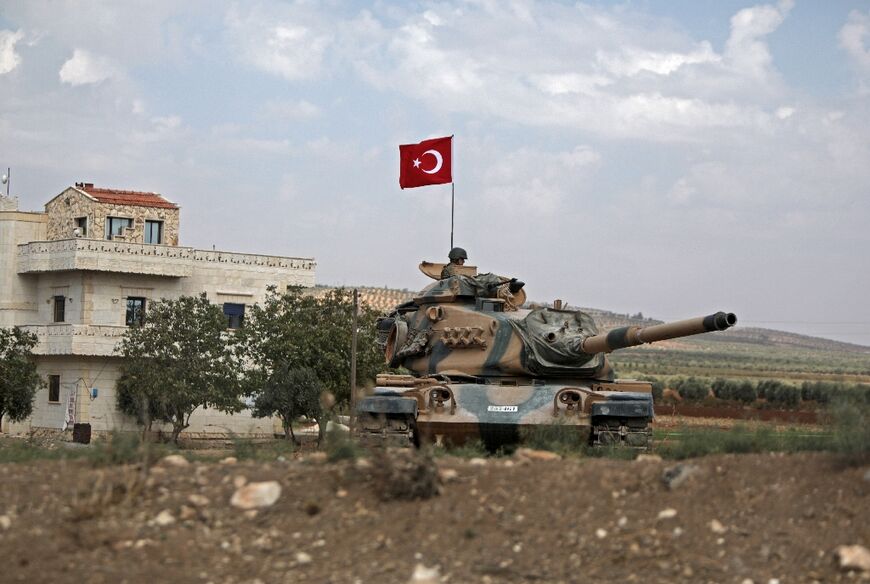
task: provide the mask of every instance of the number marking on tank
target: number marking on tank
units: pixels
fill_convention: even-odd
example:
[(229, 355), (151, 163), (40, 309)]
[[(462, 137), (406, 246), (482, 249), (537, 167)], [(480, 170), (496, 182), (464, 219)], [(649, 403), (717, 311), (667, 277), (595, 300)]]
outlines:
[(489, 413), (490, 412), (518, 412), (518, 406), (514, 405), (509, 405), (499, 406), (489, 405), (487, 409)]

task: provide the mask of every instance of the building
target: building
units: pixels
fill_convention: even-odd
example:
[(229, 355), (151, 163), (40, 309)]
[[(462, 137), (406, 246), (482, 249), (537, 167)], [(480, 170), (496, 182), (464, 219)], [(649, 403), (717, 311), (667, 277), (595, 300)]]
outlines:
[[(20, 326), (38, 336), (36, 351), (38, 371), (47, 384), (36, 396), (33, 416), (23, 423), (13, 424), (3, 421), (4, 431), (25, 432), (35, 429), (61, 430), (75, 423), (89, 424), (93, 432), (134, 428), (136, 422), (118, 412), (115, 406), (115, 387), (121, 360), (113, 351), (128, 326), (137, 322), (154, 300), (205, 293), (212, 302), (223, 306), (229, 328), (241, 326), (247, 306), (263, 300), (269, 284), (284, 290), (288, 285), (314, 286), (316, 264), (313, 258), (285, 257), (196, 249), (179, 245), (179, 206), (155, 193), (98, 188), (90, 183), (79, 183), (62, 191), (45, 205), (45, 212), (20, 212), (14, 200), (0, 196), (0, 327)], [(194, 412), (189, 434), (272, 434), (272, 420), (254, 419), (246, 412), (231, 416), (208, 410)]]

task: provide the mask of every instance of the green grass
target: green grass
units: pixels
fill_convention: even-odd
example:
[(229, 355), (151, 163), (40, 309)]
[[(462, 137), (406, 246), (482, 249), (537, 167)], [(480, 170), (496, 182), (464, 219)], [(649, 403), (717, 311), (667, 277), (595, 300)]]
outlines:
[(554, 423), (547, 425), (533, 426), (523, 431), (521, 437), (524, 447), (555, 452), (564, 455), (583, 453), (587, 447), (588, 433), (579, 431), (578, 427), (574, 425)]
[(240, 460), (248, 460), (264, 462), (274, 461), (282, 457), (286, 459), (290, 459), (298, 449), (299, 447), (292, 442), (285, 439), (261, 440), (248, 439), (239, 437), (234, 435), (232, 439), (233, 443), (233, 456)]
[(729, 430), (710, 428), (683, 427), (674, 435), (662, 436), (655, 440), (654, 452), (666, 459), (683, 459), (714, 454), (735, 453), (821, 451), (834, 450), (833, 436), (830, 432), (808, 432), (804, 430), (793, 429), (778, 431), (765, 427), (750, 429), (744, 426), (738, 425)]
[(0, 441), (0, 463), (24, 463), (42, 460), (64, 460), (82, 458), (88, 453), (82, 448), (69, 448), (59, 443), (40, 442), (28, 439), (5, 438)]
[(362, 456), (365, 452), (364, 448), (354, 441), (346, 431), (335, 430), (331, 432), (327, 432), (324, 441), (325, 443), (324, 448), (327, 454), (327, 460), (330, 462), (336, 462), (342, 460), (354, 460)]
[(154, 443), (148, 445), (148, 449), (143, 449), (139, 432), (114, 432), (96, 439), (89, 445), (75, 445), (58, 440), (27, 438), (10, 438), (0, 439), (0, 463), (24, 463), (42, 460), (87, 460), (95, 466), (104, 466), (141, 463), (147, 454), (150, 463), (177, 450), (167, 445)]

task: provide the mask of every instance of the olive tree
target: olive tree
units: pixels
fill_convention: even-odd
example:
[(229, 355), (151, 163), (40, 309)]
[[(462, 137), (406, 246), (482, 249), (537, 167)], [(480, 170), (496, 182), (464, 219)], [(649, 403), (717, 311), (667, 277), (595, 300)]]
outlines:
[(271, 375), (260, 392), (255, 397), (252, 414), (256, 417), (278, 416), (282, 421), (282, 425), (286, 439), (298, 444), (291, 423), (297, 418), (303, 415), (316, 420), (319, 426), (318, 443), (322, 440), (325, 428), (325, 419), (321, 399), (323, 387), (315, 372), (309, 368), (290, 369), (288, 365), (283, 365)]
[[(316, 296), (302, 288), (293, 287), (282, 293), (271, 287), (263, 304), (251, 307), (244, 327), (240, 332), (240, 352), (248, 366), (245, 373), (246, 392), (255, 395), (264, 391), (277, 372), (304, 369), (312, 370), (325, 389), (332, 393), (339, 402), (345, 402), (349, 399), (353, 303), (351, 293), (343, 289), (332, 290), (321, 296)], [(365, 306), (360, 306), (358, 323), (357, 379), (362, 383), (374, 379), (375, 375), (384, 369), (383, 355), (376, 346), (376, 326), (377, 312)]]
[(118, 407), (125, 413), (136, 416), (141, 423), (147, 419), (172, 424), (172, 440), (177, 443), (179, 434), (188, 427), (191, 415), (199, 407), (211, 407), (226, 413), (233, 413), (245, 408), (241, 400), (240, 367), (234, 351), (235, 337), (226, 327), (226, 319), (221, 308), (210, 303), (204, 293), (198, 296), (183, 296), (174, 300), (163, 300), (152, 304), (142, 325), (128, 328), (117, 350), (123, 359), (118, 387)]
[(36, 370), (36, 365), (32, 358), (32, 350), (37, 344), (36, 336), (17, 327), (0, 329), (0, 424), (4, 415), (13, 421), (20, 421), (32, 414), (34, 395), (43, 384)]

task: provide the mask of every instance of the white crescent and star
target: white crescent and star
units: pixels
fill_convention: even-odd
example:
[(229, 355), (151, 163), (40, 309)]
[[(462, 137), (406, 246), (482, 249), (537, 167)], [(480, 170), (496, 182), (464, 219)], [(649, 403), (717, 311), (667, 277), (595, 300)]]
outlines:
[[(423, 172), (429, 174), (434, 174), (438, 172), (442, 167), (443, 163), (443, 159), (441, 153), (433, 149), (431, 149), (426, 151), (419, 157), (413, 160), (413, 164), (415, 168), (419, 168)], [(435, 166), (430, 170), (428, 170), (421, 168), (421, 158), (427, 154), (430, 154), (434, 156), (436, 160)]]

